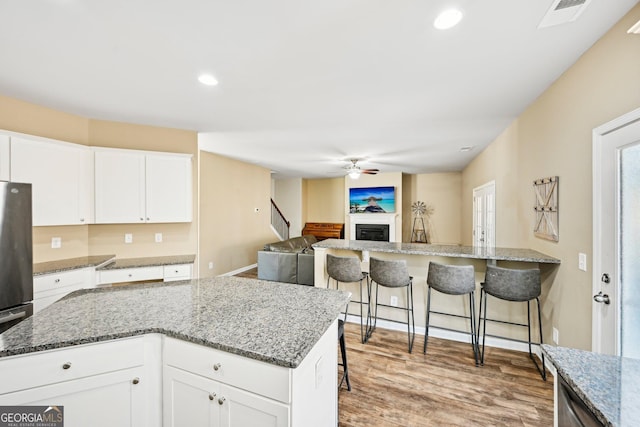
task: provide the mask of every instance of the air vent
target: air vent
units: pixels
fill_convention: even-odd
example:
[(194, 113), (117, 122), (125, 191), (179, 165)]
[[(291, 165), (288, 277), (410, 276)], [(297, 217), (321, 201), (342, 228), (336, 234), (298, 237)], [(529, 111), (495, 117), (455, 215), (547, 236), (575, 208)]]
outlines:
[(537, 28), (541, 28), (553, 26), (575, 21), (586, 8), (591, 1), (592, 0), (553, 0), (551, 6), (540, 22)]
[(565, 9), (566, 8), (575, 7), (583, 5), (586, 1), (587, 0), (560, 0), (560, 1), (555, 8), (555, 10)]

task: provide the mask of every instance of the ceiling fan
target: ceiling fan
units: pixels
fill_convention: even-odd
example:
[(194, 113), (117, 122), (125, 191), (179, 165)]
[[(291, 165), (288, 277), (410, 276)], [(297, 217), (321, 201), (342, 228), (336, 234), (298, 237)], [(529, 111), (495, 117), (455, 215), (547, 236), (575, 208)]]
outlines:
[(362, 169), (357, 165), (358, 159), (348, 159), (352, 163), (343, 168), (347, 170), (347, 174), (353, 179), (358, 179), (361, 174), (369, 174), (374, 175), (378, 173), (380, 169)]

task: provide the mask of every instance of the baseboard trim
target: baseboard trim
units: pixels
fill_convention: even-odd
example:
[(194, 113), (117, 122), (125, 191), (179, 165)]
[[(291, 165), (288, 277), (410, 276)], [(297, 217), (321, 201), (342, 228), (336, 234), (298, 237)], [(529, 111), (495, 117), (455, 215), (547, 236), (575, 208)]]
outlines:
[[(486, 338), (485, 346), (517, 351), (528, 353), (528, 344), (525, 342), (516, 341), (503, 338), (488, 336)], [(469, 334), (439, 328), (431, 326), (430, 328), (429, 337), (433, 337), (438, 338), (461, 342), (470, 343), (471, 341)], [(377, 328), (382, 328), (406, 333), (407, 329), (405, 325), (380, 319), (377, 322)], [(348, 314), (347, 318), (347, 322), (360, 324), (360, 316)], [(425, 331), (425, 327), (415, 327), (416, 338), (420, 336), (424, 337)], [(533, 353), (541, 359), (541, 347), (535, 344), (532, 348)], [(555, 377), (555, 371), (550, 363), (546, 363), (545, 366)]]
[(221, 274), (218, 276), (233, 276), (244, 272), (252, 269), (257, 268), (257, 263), (255, 264), (249, 265), (236, 270)]

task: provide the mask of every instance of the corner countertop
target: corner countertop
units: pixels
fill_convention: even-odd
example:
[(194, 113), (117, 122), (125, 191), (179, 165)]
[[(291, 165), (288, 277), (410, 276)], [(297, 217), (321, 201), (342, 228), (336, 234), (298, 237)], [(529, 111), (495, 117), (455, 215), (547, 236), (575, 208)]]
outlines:
[(637, 426), (640, 419), (640, 360), (600, 354), (582, 350), (553, 346), (544, 344), (542, 348), (559, 373), (601, 422), (606, 426), (626, 427)]
[(0, 335), (0, 357), (22, 354), (151, 333), (157, 333), (273, 364), (291, 368), (297, 367), (328, 328), (338, 317), (350, 297), (349, 292), (238, 277), (217, 277), (213, 278), (158, 284), (145, 284), (122, 287), (81, 290), (72, 293)]
[(87, 256), (37, 263), (33, 264), (33, 275), (35, 276), (47, 274), (56, 273), (89, 267), (98, 267), (115, 259), (115, 255), (99, 255), (95, 256)]
[(192, 254), (188, 255), (161, 256), (151, 257), (132, 258), (114, 259), (113, 261), (97, 268), (96, 270), (109, 270), (131, 268), (151, 267), (154, 266), (169, 265), (188, 264), (193, 263), (195, 259), (195, 255)]
[(513, 248), (501, 248), (497, 247), (489, 248), (455, 245), (442, 245), (419, 243), (386, 242), (357, 240), (326, 239), (312, 245), (314, 249), (320, 248), (392, 253), (412, 255), (419, 255), (440, 256), (503, 261), (537, 262), (537, 263), (560, 264), (560, 260), (531, 249)]
[(104, 270), (130, 268), (148, 267), (153, 266), (186, 264), (193, 263), (196, 255), (190, 254), (188, 255), (158, 256), (153, 257), (129, 258), (117, 259), (115, 255), (100, 255), (71, 258), (54, 261), (35, 263), (33, 267), (33, 275), (37, 276), (46, 274), (59, 273), (67, 271), (89, 267), (94, 267), (98, 270)]

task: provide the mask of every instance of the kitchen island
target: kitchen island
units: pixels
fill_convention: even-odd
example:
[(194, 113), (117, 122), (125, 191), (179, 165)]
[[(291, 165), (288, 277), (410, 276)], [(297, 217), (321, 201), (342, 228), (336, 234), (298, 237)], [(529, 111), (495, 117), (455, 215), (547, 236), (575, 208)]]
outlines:
[[(66, 427), (77, 425), (241, 425), (254, 421), (279, 426), (335, 426), (337, 421), (337, 317), (349, 298), (349, 293), (286, 284), (231, 277), (222, 277), (171, 283), (83, 290), (75, 292), (0, 335), (0, 369), (4, 373), (0, 391), (0, 405), (19, 404), (65, 405)], [(99, 412), (101, 416), (88, 422), (88, 417)]]
[[(582, 350), (543, 345), (543, 351), (554, 366), (561, 379), (557, 377), (555, 384), (555, 403), (556, 425), (562, 426), (569, 425), (573, 413), (579, 413), (590, 420), (595, 418), (600, 424), (605, 426), (626, 427), (637, 426), (640, 421), (640, 360), (600, 354)], [(564, 382), (574, 395), (573, 400), (564, 398), (560, 384)], [(572, 402), (568, 405), (564, 403), (567, 399)], [(580, 407), (584, 407), (588, 410), (581, 412)], [(567, 406), (571, 406), (571, 411), (567, 411)]]

